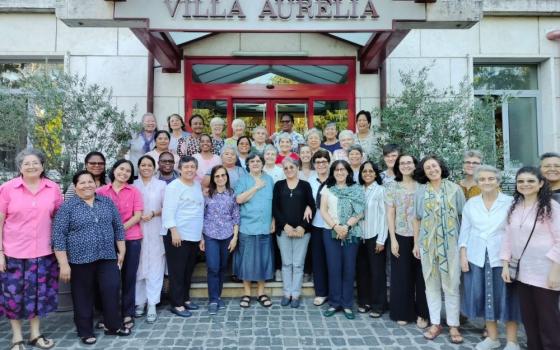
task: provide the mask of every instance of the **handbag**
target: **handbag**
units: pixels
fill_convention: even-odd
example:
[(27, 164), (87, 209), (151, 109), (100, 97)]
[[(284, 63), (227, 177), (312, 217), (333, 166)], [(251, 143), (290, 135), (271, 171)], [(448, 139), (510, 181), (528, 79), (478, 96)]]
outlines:
[(536, 215), (535, 219), (531, 232), (519, 258), (515, 258), (511, 257), (509, 262), (508, 263), (508, 270), (511, 282), (513, 282), (517, 280), (520, 261), (527, 247), (535, 229), (537, 220), (537, 216)]

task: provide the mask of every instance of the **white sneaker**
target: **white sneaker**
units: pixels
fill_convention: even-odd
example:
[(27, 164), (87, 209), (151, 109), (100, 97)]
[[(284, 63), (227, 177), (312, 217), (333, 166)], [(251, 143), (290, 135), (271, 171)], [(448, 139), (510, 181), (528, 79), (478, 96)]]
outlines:
[(157, 320), (157, 316), (156, 305), (148, 305), (146, 322), (149, 323), (153, 323)]
[(278, 282), (282, 282), (282, 275), (281, 270), (276, 270), (275, 273), (275, 281)]
[(487, 337), (476, 345), (476, 350), (488, 350), (500, 348), (501, 344), (499, 340), (492, 340), (491, 338)]
[(135, 309), (135, 317), (138, 318), (144, 316), (145, 308), (146, 305), (144, 304), (140, 304), (142, 305), (137, 305)]
[(519, 344), (512, 342), (508, 341), (506, 345), (503, 349), (504, 350), (519, 350), (521, 349), (519, 345)]

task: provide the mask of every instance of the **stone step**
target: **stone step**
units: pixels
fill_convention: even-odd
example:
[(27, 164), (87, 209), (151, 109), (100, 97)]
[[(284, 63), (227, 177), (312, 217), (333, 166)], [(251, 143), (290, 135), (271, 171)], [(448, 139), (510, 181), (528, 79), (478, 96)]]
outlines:
[[(234, 282), (225, 282), (223, 290), (222, 297), (235, 298), (239, 298), (244, 295), (245, 295), (242, 283)], [(207, 283), (205, 282), (193, 282), (191, 285), (190, 296), (197, 298), (208, 298)], [(280, 297), (283, 295), (282, 290), (282, 282), (267, 282), (265, 288), (265, 294), (271, 297)], [(304, 282), (302, 289), (302, 295), (305, 296), (310, 297), (314, 296), (313, 282)], [(252, 287), (251, 296), (256, 296), (256, 283), (253, 283)]]

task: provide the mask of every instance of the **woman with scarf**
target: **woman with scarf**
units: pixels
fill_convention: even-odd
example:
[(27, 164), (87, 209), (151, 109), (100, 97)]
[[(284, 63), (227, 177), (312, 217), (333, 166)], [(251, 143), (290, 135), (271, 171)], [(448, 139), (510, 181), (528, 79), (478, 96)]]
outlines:
[(342, 309), (347, 319), (354, 319), (353, 305), (354, 283), (356, 267), (356, 259), (359, 241), (362, 236), (362, 230), (358, 224), (363, 217), (365, 206), (365, 195), (362, 187), (356, 184), (353, 178), (353, 172), (348, 162), (344, 160), (337, 160), (331, 165), (329, 175), (326, 181), (326, 186), (321, 190), (320, 211), (325, 223), (331, 229), (323, 229), (325, 251), (328, 258), (327, 263), (329, 286), (329, 306), (324, 313), (324, 317), (331, 317), (338, 311)]
[[(142, 118), (142, 122), (143, 128), (130, 142), (129, 159), (133, 164), (137, 164), (140, 157), (149, 152), (153, 150), (155, 146), (155, 134), (157, 130), (157, 122), (155, 116), (151, 113), (145, 113)], [(133, 175), (137, 175), (137, 170), (136, 168)]]
[(432, 325), (424, 334), (425, 339), (432, 340), (441, 334), (442, 330), (440, 318), (442, 304), (441, 291), (443, 287), (447, 322), (450, 328), (450, 341), (455, 344), (463, 343), (463, 338), (459, 330), (460, 294), (459, 290), (460, 278), (460, 265), (458, 249), (458, 242), (461, 214), (465, 200), (463, 192), (458, 185), (448, 180), (449, 171), (442, 159), (432, 155), (422, 159), (415, 171), (414, 176), (415, 180), (421, 184), (415, 194), (415, 208), (416, 218), (413, 223), (415, 242), (413, 250), (415, 257), (421, 259), (422, 270), (426, 286), (426, 294), (430, 318)]

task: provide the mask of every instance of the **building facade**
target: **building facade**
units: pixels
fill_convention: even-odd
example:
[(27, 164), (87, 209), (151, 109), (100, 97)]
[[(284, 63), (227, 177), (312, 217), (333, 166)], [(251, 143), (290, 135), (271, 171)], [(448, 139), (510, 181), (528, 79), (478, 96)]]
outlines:
[[(195, 1), (201, 8), (190, 8), (181, 1), (160, 1), (161, 16), (174, 19), (166, 28), (156, 28), (159, 17), (150, 18), (150, 31), (143, 30), (137, 22), (114, 22), (119, 11), (133, 19), (134, 7), (140, 8), (145, 1), (112, 2), (99, 0), (77, 1), (11, 1), (0, 2), (0, 65), (16, 65), (23, 70), (29, 63), (57, 65), (69, 73), (85, 76), (87, 81), (113, 88), (114, 104), (125, 111), (135, 109), (139, 119), (145, 111), (154, 111), (160, 127), (166, 127), (166, 117), (174, 112), (186, 117), (198, 112), (206, 118), (217, 116), (226, 119), (229, 126), (234, 118), (243, 118), (250, 128), (263, 124), (271, 133), (278, 129), (280, 113), (289, 112), (296, 116), (296, 128), (302, 131), (334, 120), (343, 128), (354, 128), (356, 111), (373, 110), (400, 93), (399, 72), (430, 66), (429, 79), (439, 88), (457, 87), (464, 79), (475, 84), (475, 96), (510, 96), (495, 113), (496, 145), (504, 149), (504, 164), (511, 168), (535, 162), (539, 153), (560, 150), (560, 44), (556, 30), (560, 30), (560, 2), (547, 0), (505, 0), (465, 1), (471, 6), (479, 6), (480, 14), (457, 7), (457, 1), (401, 1), (426, 7), (426, 18), (405, 26), (391, 15), (392, 0), (355, 2), (362, 7), (353, 9), (350, 1), (309, 2), (314, 6), (300, 18), (305, 24), (277, 26), (267, 22), (261, 26), (222, 27), (229, 15), (248, 18), (254, 11), (246, 7), (234, 13), (235, 2), (244, 7), (244, 1), (222, 1), (231, 5), (222, 8), (218, 1)], [(395, 25), (389, 30), (370, 30), (358, 26), (369, 18), (376, 20), (388, 15)], [(281, 16), (279, 2), (264, 2), (254, 15)], [(335, 15), (352, 17), (355, 11), (358, 24), (336, 21)], [(302, 7), (291, 10), (295, 21)], [(320, 20), (321, 11), (332, 18)], [(197, 18), (198, 22), (185, 21), (188, 12), (189, 19)], [(320, 10), (323, 3), (332, 7)], [(267, 3), (273, 6), (265, 13)]]

